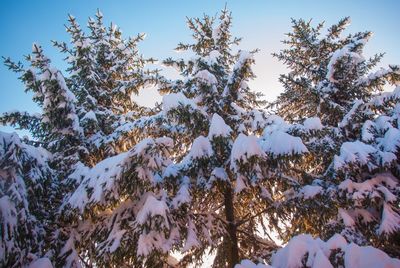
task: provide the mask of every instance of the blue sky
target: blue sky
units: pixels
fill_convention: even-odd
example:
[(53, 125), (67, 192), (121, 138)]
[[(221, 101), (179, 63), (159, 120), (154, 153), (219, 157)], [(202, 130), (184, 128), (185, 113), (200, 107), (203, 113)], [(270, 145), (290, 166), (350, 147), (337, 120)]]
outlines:
[[(185, 17), (202, 16), (203, 13), (214, 15), (226, 4), (233, 14), (234, 21), (233, 34), (244, 38), (241, 49), (261, 49), (256, 58), (255, 71), (258, 77), (251, 84), (255, 90), (263, 92), (269, 100), (274, 99), (281, 90), (278, 80), (278, 75), (285, 72), (284, 66), (271, 57), (271, 53), (283, 48), (281, 42), (286, 32), (290, 31), (290, 18), (312, 19), (316, 22), (325, 21), (327, 26), (346, 16), (351, 16), (352, 22), (348, 32), (367, 30), (373, 31), (374, 35), (366, 48), (366, 57), (378, 52), (387, 52), (381, 66), (392, 64), (400, 64), (400, 36), (399, 19), (400, 1), (383, 0), (379, 1), (360, 0), (346, 1), (337, 0), (333, 1), (299, 0), (263, 1), (259, 0), (247, 1), (222, 1), (216, 0), (194, 1), (161, 0), (133, 1), (96, 1), (92, 0), (80, 1), (76, 0), (62, 1), (31, 1), (1, 0), (0, 5), (0, 35), (2, 40), (0, 44), (0, 56), (9, 56), (15, 60), (23, 60), (23, 55), (29, 54), (33, 41), (43, 46), (47, 55), (52, 59), (54, 65), (61, 69), (65, 68), (61, 56), (51, 45), (50, 40), (68, 41), (69, 37), (65, 31), (64, 25), (68, 14), (74, 15), (82, 26), (86, 24), (87, 18), (94, 15), (98, 7), (104, 15), (106, 23), (112, 21), (120, 26), (125, 36), (145, 32), (147, 37), (140, 47), (144, 55), (162, 59), (170, 56), (177, 57), (173, 49), (179, 41), (190, 41), (190, 34), (185, 23)], [(31, 95), (23, 92), (23, 85), (17, 80), (17, 76), (0, 65), (0, 113), (14, 109), (32, 111), (39, 111), (30, 99)], [(141, 96), (142, 103), (151, 103), (158, 97), (153, 94)]]

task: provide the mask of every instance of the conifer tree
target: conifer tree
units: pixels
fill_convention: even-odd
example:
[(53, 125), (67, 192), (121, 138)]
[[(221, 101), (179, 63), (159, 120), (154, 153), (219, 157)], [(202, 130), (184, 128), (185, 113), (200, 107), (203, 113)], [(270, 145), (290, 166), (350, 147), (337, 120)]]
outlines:
[(328, 28), (325, 37), (321, 34), (324, 24), (320, 23), (314, 27), (310, 21), (298, 20), (292, 20), (293, 30), (283, 42), (288, 47), (273, 55), (282, 62), (291, 70), (288, 74), (281, 75), (280, 80), (284, 87), (284, 92), (271, 104), (277, 108), (277, 113), (290, 122), (301, 122), (308, 117), (320, 117), (323, 124), (335, 127), (352, 108), (356, 100), (368, 101), (373, 95), (382, 91), (385, 84), (389, 81), (393, 83), (398, 77), (398, 66), (391, 66), (383, 71), (372, 72), (382, 58), (384, 54), (377, 54), (366, 60), (361, 53), (368, 39), (372, 36), (372, 32), (360, 32), (343, 36), (343, 32), (350, 23), (351, 18), (347, 17)]
[[(22, 148), (30, 143), (50, 156), (41, 162), (49, 164), (50, 168), (46, 166), (41, 171), (48, 181), (45, 192), (37, 170), (34, 176), (30, 176), (29, 168), (36, 170), (34, 162), (29, 165), (29, 157), (40, 157), (36, 155), (5, 159), (3, 164), (5, 172), (15, 167), (16, 178), (11, 177), (1, 186), (3, 201), (25, 211), (20, 213), (31, 213), (24, 223), (20, 219), (21, 229), (15, 230), (4, 221), (4, 226), (9, 228), (11, 243), (18, 244), (20, 237), (25, 235), (26, 231), (22, 224), (26, 224), (31, 228), (37, 229), (21, 248), (25, 250), (15, 253), (6, 253), (18, 247), (10, 245), (2, 259), (3, 263), (22, 263), (26, 259), (31, 247), (28, 243), (37, 244), (32, 252), (39, 255), (32, 257), (32, 260), (45, 254), (53, 259), (56, 266), (79, 266), (86, 260), (75, 251), (74, 230), (71, 220), (60, 214), (60, 207), (64, 198), (68, 197), (79, 185), (81, 177), (69, 176), (85, 168), (95, 165), (106, 157), (124, 151), (137, 141), (132, 131), (128, 133), (119, 127), (151, 111), (138, 105), (131, 100), (131, 95), (147, 84), (153, 82), (155, 73), (144, 71), (144, 65), (151, 60), (144, 59), (137, 50), (137, 43), (143, 39), (144, 35), (139, 35), (135, 38), (123, 39), (120, 29), (112, 23), (109, 28), (104, 27), (102, 13), (98, 11), (95, 19), (89, 19), (89, 35), (84, 32), (74, 18), (70, 15), (67, 30), (71, 35), (71, 47), (65, 42), (53, 42), (54, 46), (67, 55), (66, 61), (69, 65), (66, 75), (52, 65), (39, 45), (34, 44), (30, 55), (25, 58), (31, 66), (27, 69), (20, 62), (16, 63), (7, 57), (4, 62), (13, 71), (20, 74), (20, 80), (24, 83), (26, 90), (34, 93), (33, 100), (42, 109), (42, 113), (33, 115), (22, 111), (5, 112), (0, 118), (0, 122), (30, 131), (33, 139), (20, 142)], [(31, 188), (20, 187), (20, 198), (12, 197), (5, 199), (10, 194), (8, 188), (24, 184)], [(5, 146), (16, 147), (8, 144), (8, 140), (4, 144), (4, 156), (8, 154)], [(46, 230), (40, 225), (41, 221), (47, 222)], [(39, 189), (38, 193), (31, 193), (31, 189)], [(32, 202), (33, 210), (28, 206)], [(39, 204), (34, 203), (37, 198)]]
[(84, 132), (86, 147), (89, 155), (85, 160), (89, 165), (93, 165), (105, 157), (114, 155), (125, 150), (138, 141), (134, 135), (123, 138), (126, 133), (121, 126), (149, 113), (149, 109), (140, 106), (130, 99), (132, 94), (137, 94), (138, 90), (154, 80), (154, 72), (147, 71), (143, 68), (144, 64), (154, 61), (150, 59), (144, 59), (139, 53), (137, 46), (138, 42), (142, 41), (145, 35), (141, 34), (133, 38), (123, 39), (121, 30), (112, 22), (109, 27), (104, 26), (102, 13), (97, 11), (95, 18), (90, 18), (88, 23), (89, 33), (84, 32), (73, 16), (69, 16), (69, 24), (66, 31), (71, 35), (72, 48), (63, 42), (52, 41), (54, 45), (60, 49), (66, 55), (69, 66), (67, 70), (70, 74), (67, 81), (68, 86), (75, 95), (77, 100), (77, 113)]
[[(308, 122), (321, 119), (319, 130), (306, 133), (299, 133), (310, 152), (309, 161), (301, 168), (304, 174), (301, 178), (299, 186), (291, 198), (287, 199), (287, 212), (294, 217), (286, 234), (287, 241), (295, 234), (308, 233), (328, 239), (336, 233), (341, 233), (348, 242), (353, 242), (359, 245), (372, 245), (398, 257), (398, 239), (400, 224), (398, 206), (399, 202), (398, 159), (396, 108), (398, 104), (398, 87), (391, 93), (382, 92), (384, 85), (397, 83), (400, 79), (399, 66), (393, 66), (373, 72), (373, 68), (378, 64), (383, 55), (376, 55), (367, 61), (363, 56), (362, 50), (371, 33), (367, 32), (342, 37), (341, 34), (350, 20), (346, 18), (328, 29), (327, 37), (320, 38), (321, 24), (314, 28), (303, 20), (293, 21), (293, 33), (288, 34), (290, 40), (284, 41), (290, 47), (275, 55), (287, 64), (290, 70), (290, 74), (280, 76), (285, 89), (276, 102), (278, 113), (290, 121)], [(390, 147), (387, 139), (392, 140)]]
[(50, 218), (51, 205), (47, 201), (47, 191), (51, 191), (55, 188), (51, 181), (52, 172), (48, 165), (48, 161), (50, 156), (46, 151), (27, 144), (20, 140), (16, 133), (9, 134), (0, 131), (0, 231), (1, 235), (0, 244), (0, 265), (3, 267), (21, 267), (42, 256), (44, 252), (48, 249), (45, 244), (47, 228), (47, 223)]
[[(273, 206), (282, 196), (283, 190), (291, 184), (290, 175), (286, 173), (285, 168), (300, 160), (307, 150), (300, 139), (280, 130), (278, 124), (283, 122), (278, 118), (268, 117), (262, 108), (265, 103), (260, 99), (261, 95), (252, 91), (246, 83), (255, 76), (251, 68), (254, 63), (253, 55), (256, 51), (234, 51), (234, 46), (239, 44), (240, 39), (232, 37), (230, 30), (232, 22), (231, 14), (227, 10), (223, 10), (218, 20), (208, 16), (188, 20), (188, 25), (193, 33), (194, 44), (179, 44), (177, 50), (194, 54), (190, 60), (179, 60), (167, 59), (164, 64), (177, 68), (185, 79), (167, 83), (161, 87), (161, 91), (169, 93), (163, 97), (163, 112), (167, 120), (177, 131), (175, 157), (174, 164), (168, 167), (164, 175), (166, 182), (175, 183), (181, 181), (181, 187), (175, 187), (176, 197), (184, 196), (185, 203), (180, 206), (184, 212), (178, 222), (189, 223), (186, 227), (186, 241), (182, 249), (186, 254), (180, 263), (185, 264), (201, 261), (205, 254), (215, 252), (214, 267), (232, 267), (243, 258), (257, 259), (269, 256), (276, 246), (267, 233), (259, 234), (258, 230), (268, 231), (266, 225), (273, 225)], [(288, 139), (288, 144), (281, 144), (284, 139)]]

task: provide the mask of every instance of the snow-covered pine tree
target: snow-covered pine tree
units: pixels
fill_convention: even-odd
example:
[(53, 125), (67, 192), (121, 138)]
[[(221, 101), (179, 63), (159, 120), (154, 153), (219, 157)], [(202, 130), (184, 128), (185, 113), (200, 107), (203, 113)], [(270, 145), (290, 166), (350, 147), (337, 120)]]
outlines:
[[(280, 76), (285, 90), (274, 103), (278, 109), (278, 113), (291, 122), (300, 121), (305, 125), (320, 118), (323, 124), (318, 131), (298, 133), (309, 150), (309, 161), (301, 170), (304, 174), (301, 182), (302, 186), (287, 201), (287, 215), (291, 215), (292, 221), (286, 235), (287, 240), (295, 234), (308, 233), (328, 239), (336, 233), (340, 233), (350, 242), (354, 242), (360, 245), (372, 245), (385, 251), (392, 256), (398, 256), (399, 249), (398, 240), (400, 224), (399, 205), (399, 182), (397, 133), (398, 127), (396, 116), (398, 104), (398, 87), (391, 93), (381, 93), (385, 85), (398, 83), (400, 79), (399, 66), (391, 66), (374, 72), (373, 68), (378, 64), (383, 55), (377, 55), (367, 61), (363, 56), (362, 50), (371, 33), (367, 32), (341, 37), (342, 33), (350, 19), (346, 18), (330, 28), (326, 37), (320, 38), (321, 24), (314, 28), (311, 24), (302, 20), (294, 21), (293, 33), (288, 34), (290, 40), (284, 41), (290, 47), (275, 55), (289, 66), (290, 74)], [(392, 144), (388, 146), (388, 138)]]
[(291, 72), (281, 75), (280, 80), (284, 87), (284, 92), (271, 104), (277, 108), (277, 113), (290, 122), (298, 122), (310, 117), (320, 117), (323, 125), (336, 126), (352, 108), (355, 100), (368, 101), (374, 93), (381, 92), (387, 81), (394, 81), (398, 75), (399, 67), (391, 66), (383, 71), (372, 73), (373, 68), (377, 66), (384, 54), (377, 54), (369, 59), (365, 59), (362, 54), (363, 49), (368, 39), (372, 36), (372, 32), (360, 32), (343, 36), (343, 32), (350, 23), (350, 18), (346, 17), (328, 28), (325, 37), (321, 33), (325, 24), (321, 23), (314, 27), (310, 21), (298, 20), (292, 20), (293, 30), (287, 34), (288, 38), (282, 42), (288, 47), (273, 55), (287, 66)]
[(47, 223), (50, 218), (49, 214), (52, 209), (51, 205), (47, 200), (48, 196), (47, 192), (55, 189), (52, 183), (52, 172), (48, 165), (48, 161), (51, 156), (47, 151), (24, 143), (16, 133), (8, 134), (0, 131), (0, 238), (0, 266), (5, 267), (22, 267), (42, 256), (48, 248), (46, 244), (47, 235), (46, 234)]
[[(57, 229), (55, 213), (68, 186), (63, 180), (68, 173), (80, 159), (81, 152), (85, 151), (83, 145), (83, 135), (76, 112), (75, 97), (66, 84), (63, 74), (51, 65), (50, 61), (43, 53), (42, 48), (35, 43), (32, 47), (32, 55), (28, 55), (26, 59), (31, 65), (29, 69), (25, 69), (21, 63), (14, 63), (9, 59), (5, 59), (5, 64), (12, 70), (20, 74), (20, 80), (24, 83), (26, 90), (34, 92), (33, 99), (42, 109), (42, 113), (31, 115), (26, 112), (13, 111), (4, 113), (0, 118), (3, 123), (12, 125), (30, 131), (34, 140), (28, 139), (20, 143), (29, 146), (24, 143), (32, 144), (50, 155), (47, 160), (52, 170), (45, 188), (39, 179), (32, 178), (23, 171), (21, 175), (25, 178), (25, 184), (32, 185), (32, 189), (42, 189), (43, 192), (38, 192), (37, 194), (41, 203), (37, 204), (38, 210), (31, 210), (32, 217), (38, 217), (46, 226), (46, 232), (39, 237), (34, 238), (42, 244), (41, 248), (50, 249), (51, 232)], [(22, 193), (25, 189), (21, 188), (21, 197), (27, 197), (26, 203), (34, 202), (35, 198), (30, 196), (30, 192)], [(48, 252), (42, 251), (37, 251), (42, 254)], [(44, 214), (48, 218), (43, 218)]]
[(38, 139), (37, 143), (44, 147), (55, 154), (53, 164), (62, 166), (56, 167), (66, 172), (79, 158), (78, 152), (82, 137), (82, 133), (76, 112), (75, 102), (75, 98), (72, 92), (67, 88), (64, 77), (60, 71), (50, 65), (50, 60), (44, 55), (41, 47), (37, 44), (33, 44), (32, 49), (32, 55), (27, 55), (26, 60), (30, 63), (31, 68), (25, 70), (21, 63), (16, 64), (9, 59), (5, 59), (5, 63), (11, 70), (21, 74), (20, 79), (24, 84), (27, 91), (32, 91), (34, 94), (33, 99), (43, 110), (42, 114), (30, 115), (26, 112), (13, 111), (4, 113), (1, 117), (2, 123), (12, 125), (30, 131), (33, 137)]
[(342, 122), (342, 128), (350, 124), (355, 138), (346, 140), (340, 145), (340, 150), (334, 158), (326, 173), (327, 183), (323, 186), (324, 190), (323, 194), (334, 202), (337, 212), (336, 218), (331, 219), (325, 231), (331, 233), (340, 231), (347, 240), (362, 245), (372, 245), (383, 250), (392, 256), (400, 257), (400, 246), (399, 242), (400, 230), (400, 212), (399, 208), (400, 200), (399, 162), (400, 142), (400, 136), (398, 114), (400, 103), (400, 88), (396, 87), (393, 92), (386, 92), (376, 95), (368, 103), (361, 102), (353, 112), (348, 113)]
[(131, 99), (132, 94), (137, 94), (139, 89), (154, 81), (156, 73), (144, 69), (144, 65), (153, 61), (142, 57), (138, 50), (137, 45), (146, 36), (142, 33), (133, 38), (124, 39), (121, 30), (112, 22), (109, 27), (104, 26), (102, 13), (98, 10), (94, 19), (90, 18), (88, 23), (89, 33), (84, 32), (73, 16), (69, 16), (69, 24), (66, 31), (71, 35), (71, 48), (64, 42), (53, 41), (54, 45), (64, 53), (69, 66), (67, 70), (70, 75), (66, 81), (68, 86), (77, 98), (77, 112), (85, 137), (85, 143), (89, 156), (84, 160), (91, 166), (108, 156), (112, 156), (121, 151), (125, 151), (138, 141), (138, 133), (133, 134), (131, 130), (125, 131), (121, 126), (152, 112), (148, 109), (140, 106)]
[[(223, 10), (219, 18), (208, 17), (189, 19), (187, 24), (193, 33), (194, 44), (179, 44), (176, 50), (189, 52), (190, 60), (179, 60), (167, 59), (164, 64), (175, 67), (185, 79), (165, 83), (161, 88), (162, 93), (169, 93), (163, 96), (162, 110), (171, 131), (175, 132), (174, 163), (168, 167), (164, 174), (167, 189), (173, 189), (172, 206), (182, 211), (181, 215), (177, 215), (176, 222), (185, 233), (183, 246), (176, 248), (185, 254), (180, 264), (201, 263), (206, 254), (215, 253), (214, 267), (232, 267), (243, 258), (255, 259), (269, 256), (276, 246), (272, 239), (268, 238), (267, 225), (277, 225), (274, 209), (274, 205), (283, 195), (283, 191), (296, 181), (285, 171), (295, 163), (300, 161), (307, 150), (299, 138), (291, 135), (284, 131), (283, 120), (278, 117), (268, 117), (262, 110), (264, 102), (260, 99), (261, 95), (252, 91), (246, 83), (255, 76), (251, 68), (254, 61), (253, 54), (256, 52), (233, 51), (239, 43), (240, 39), (232, 37), (230, 30), (232, 22), (231, 14), (227, 10)], [(179, 187), (174, 186), (177, 181), (181, 183)]]
[[(45, 56), (41, 47), (37, 44), (33, 44), (32, 55), (25, 57), (31, 66), (25, 69), (21, 62), (15, 63), (10, 58), (5, 59), (5, 64), (12, 70), (20, 74), (20, 80), (24, 83), (26, 90), (34, 93), (33, 99), (43, 111), (40, 115), (17, 111), (7, 112), (0, 117), (2, 124), (9, 124), (17, 128), (28, 130), (34, 139), (24, 141), (49, 154), (48, 161), (52, 169), (48, 184), (43, 194), (36, 193), (41, 203), (36, 205), (33, 197), (31, 206), (47, 208), (43, 210), (30, 209), (32, 216), (47, 223), (46, 236), (39, 231), (43, 229), (39, 225), (37, 233), (41, 237), (31, 237), (35, 241), (44, 241), (43, 237), (49, 238), (49, 247), (38, 244), (36, 253), (49, 255), (57, 265), (78, 266), (86, 259), (80, 259), (74, 248), (74, 229), (71, 220), (59, 214), (59, 207), (64, 197), (75, 190), (83, 176), (74, 177), (69, 175), (96, 164), (106, 157), (126, 150), (136, 143), (140, 133), (127, 132), (121, 125), (131, 123), (140, 116), (152, 111), (139, 106), (131, 100), (131, 95), (147, 84), (153, 82), (154, 73), (144, 71), (144, 65), (151, 60), (145, 60), (137, 51), (137, 43), (144, 38), (142, 34), (135, 38), (123, 39), (120, 29), (113, 24), (108, 28), (103, 25), (102, 14), (98, 11), (95, 19), (89, 19), (89, 35), (83, 32), (74, 18), (70, 15), (67, 30), (71, 35), (71, 47), (65, 42), (53, 42), (55, 46), (68, 55), (66, 60), (69, 65), (66, 75), (52, 66), (50, 60)], [(26, 204), (30, 204), (31, 189), (44, 189), (36, 177), (30, 177), (28, 167), (16, 174), (25, 179), (24, 184), (30, 186), (27, 194), (21, 186), (21, 198), (17, 201), (26, 206), (20, 209), (29, 209)], [(12, 263), (12, 258), (26, 259), (26, 255), (18, 257), (5, 255), (3, 261)], [(10, 191), (7, 187), (15, 187), (11, 183), (2, 185), (2, 196)], [(27, 165), (24, 161), (29, 158), (25, 155), (18, 167)], [(18, 239), (24, 232), (21, 224), (21, 234), (15, 234), (12, 238)], [(3, 162), (5, 170), (13, 163)], [(47, 211), (49, 218), (43, 219), (43, 211)], [(28, 254), (29, 244), (23, 253)], [(9, 181), (17, 180), (10, 176)]]

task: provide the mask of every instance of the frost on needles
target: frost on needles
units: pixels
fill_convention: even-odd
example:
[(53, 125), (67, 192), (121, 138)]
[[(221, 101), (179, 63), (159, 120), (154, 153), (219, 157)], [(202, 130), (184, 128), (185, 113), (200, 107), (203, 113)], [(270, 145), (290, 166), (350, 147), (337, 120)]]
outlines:
[[(74, 17), (69, 15), (67, 30), (71, 37), (70, 43), (53, 41), (53, 45), (63, 53), (68, 67), (65, 71), (58, 70), (45, 55), (40, 45), (34, 43), (31, 55), (26, 57), (28, 67), (4, 58), (5, 65), (17, 74), (42, 111), (36, 115), (25, 111), (9, 111), (0, 116), (1, 123), (30, 131), (31, 138), (19, 138), (17, 134), (0, 133), (0, 265), (14, 267), (107, 267), (111, 266), (180, 267), (201, 263), (212, 254), (214, 267), (347, 267), (399, 266), (400, 238), (399, 183), (400, 109), (399, 66), (393, 66), (375, 71), (382, 54), (366, 59), (362, 51), (372, 33), (362, 32), (344, 36), (343, 32), (349, 23), (348, 17), (328, 28), (326, 36), (321, 35), (323, 24), (314, 25), (302, 20), (293, 20), (293, 31), (287, 35), (286, 47), (274, 56), (287, 65), (289, 72), (280, 77), (284, 90), (275, 102), (268, 104), (247, 83), (255, 77), (252, 70), (256, 50), (244, 51), (239, 48), (240, 40), (231, 34), (232, 18), (225, 8), (218, 17), (205, 16), (186, 20), (193, 37), (192, 43), (179, 43), (176, 49), (191, 55), (182, 59), (166, 58), (162, 64), (180, 71), (180, 79), (170, 80), (146, 68), (154, 60), (142, 58), (137, 46), (145, 35), (125, 39), (117, 25), (104, 26), (101, 11), (88, 20), (88, 30), (82, 29)], [(153, 108), (141, 107), (130, 98), (149, 85), (157, 86), (163, 97), (162, 103)], [(394, 86), (393, 92), (382, 92), (385, 85)]]

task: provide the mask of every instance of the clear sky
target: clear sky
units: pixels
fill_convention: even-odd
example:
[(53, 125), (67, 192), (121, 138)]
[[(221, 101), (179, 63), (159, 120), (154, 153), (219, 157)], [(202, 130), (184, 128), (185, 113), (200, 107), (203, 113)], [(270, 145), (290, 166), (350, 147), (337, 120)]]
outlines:
[[(234, 21), (233, 34), (244, 38), (240, 49), (250, 50), (256, 48), (261, 49), (256, 58), (255, 72), (258, 77), (251, 84), (255, 90), (263, 92), (269, 100), (273, 100), (282, 89), (278, 81), (279, 74), (286, 72), (284, 66), (271, 56), (271, 52), (276, 52), (283, 48), (281, 41), (286, 33), (290, 31), (290, 18), (312, 19), (316, 22), (324, 21), (329, 26), (345, 16), (351, 16), (352, 23), (348, 31), (353, 32), (367, 30), (373, 31), (374, 35), (366, 48), (366, 57), (378, 52), (387, 52), (381, 66), (392, 64), (400, 64), (400, 1), (392, 0), (369, 1), (353, 0), (342, 1), (292, 0), (270, 1), (265, 0), (239, 1), (200, 0), (196, 1), (159, 0), (133, 1), (96, 1), (92, 0), (44, 1), (1, 0), (0, 5), (0, 56), (9, 56), (16, 60), (23, 60), (23, 56), (29, 53), (33, 42), (40, 43), (57, 68), (65, 69), (61, 56), (51, 45), (50, 40), (68, 41), (69, 37), (64, 28), (68, 14), (74, 15), (82, 26), (86, 24), (87, 18), (94, 15), (98, 7), (104, 15), (106, 23), (112, 21), (121, 28), (125, 36), (144, 32), (148, 35), (139, 48), (144, 55), (161, 59), (180, 56), (172, 51), (179, 41), (190, 41), (190, 33), (186, 26), (185, 17), (195, 17), (204, 14), (215, 15), (226, 4), (232, 12)], [(17, 76), (0, 65), (0, 113), (14, 109), (30, 111), (39, 111), (32, 102), (29, 94), (23, 93), (23, 85), (17, 80)], [(141, 103), (152, 103), (156, 97), (153, 93), (140, 98)]]

